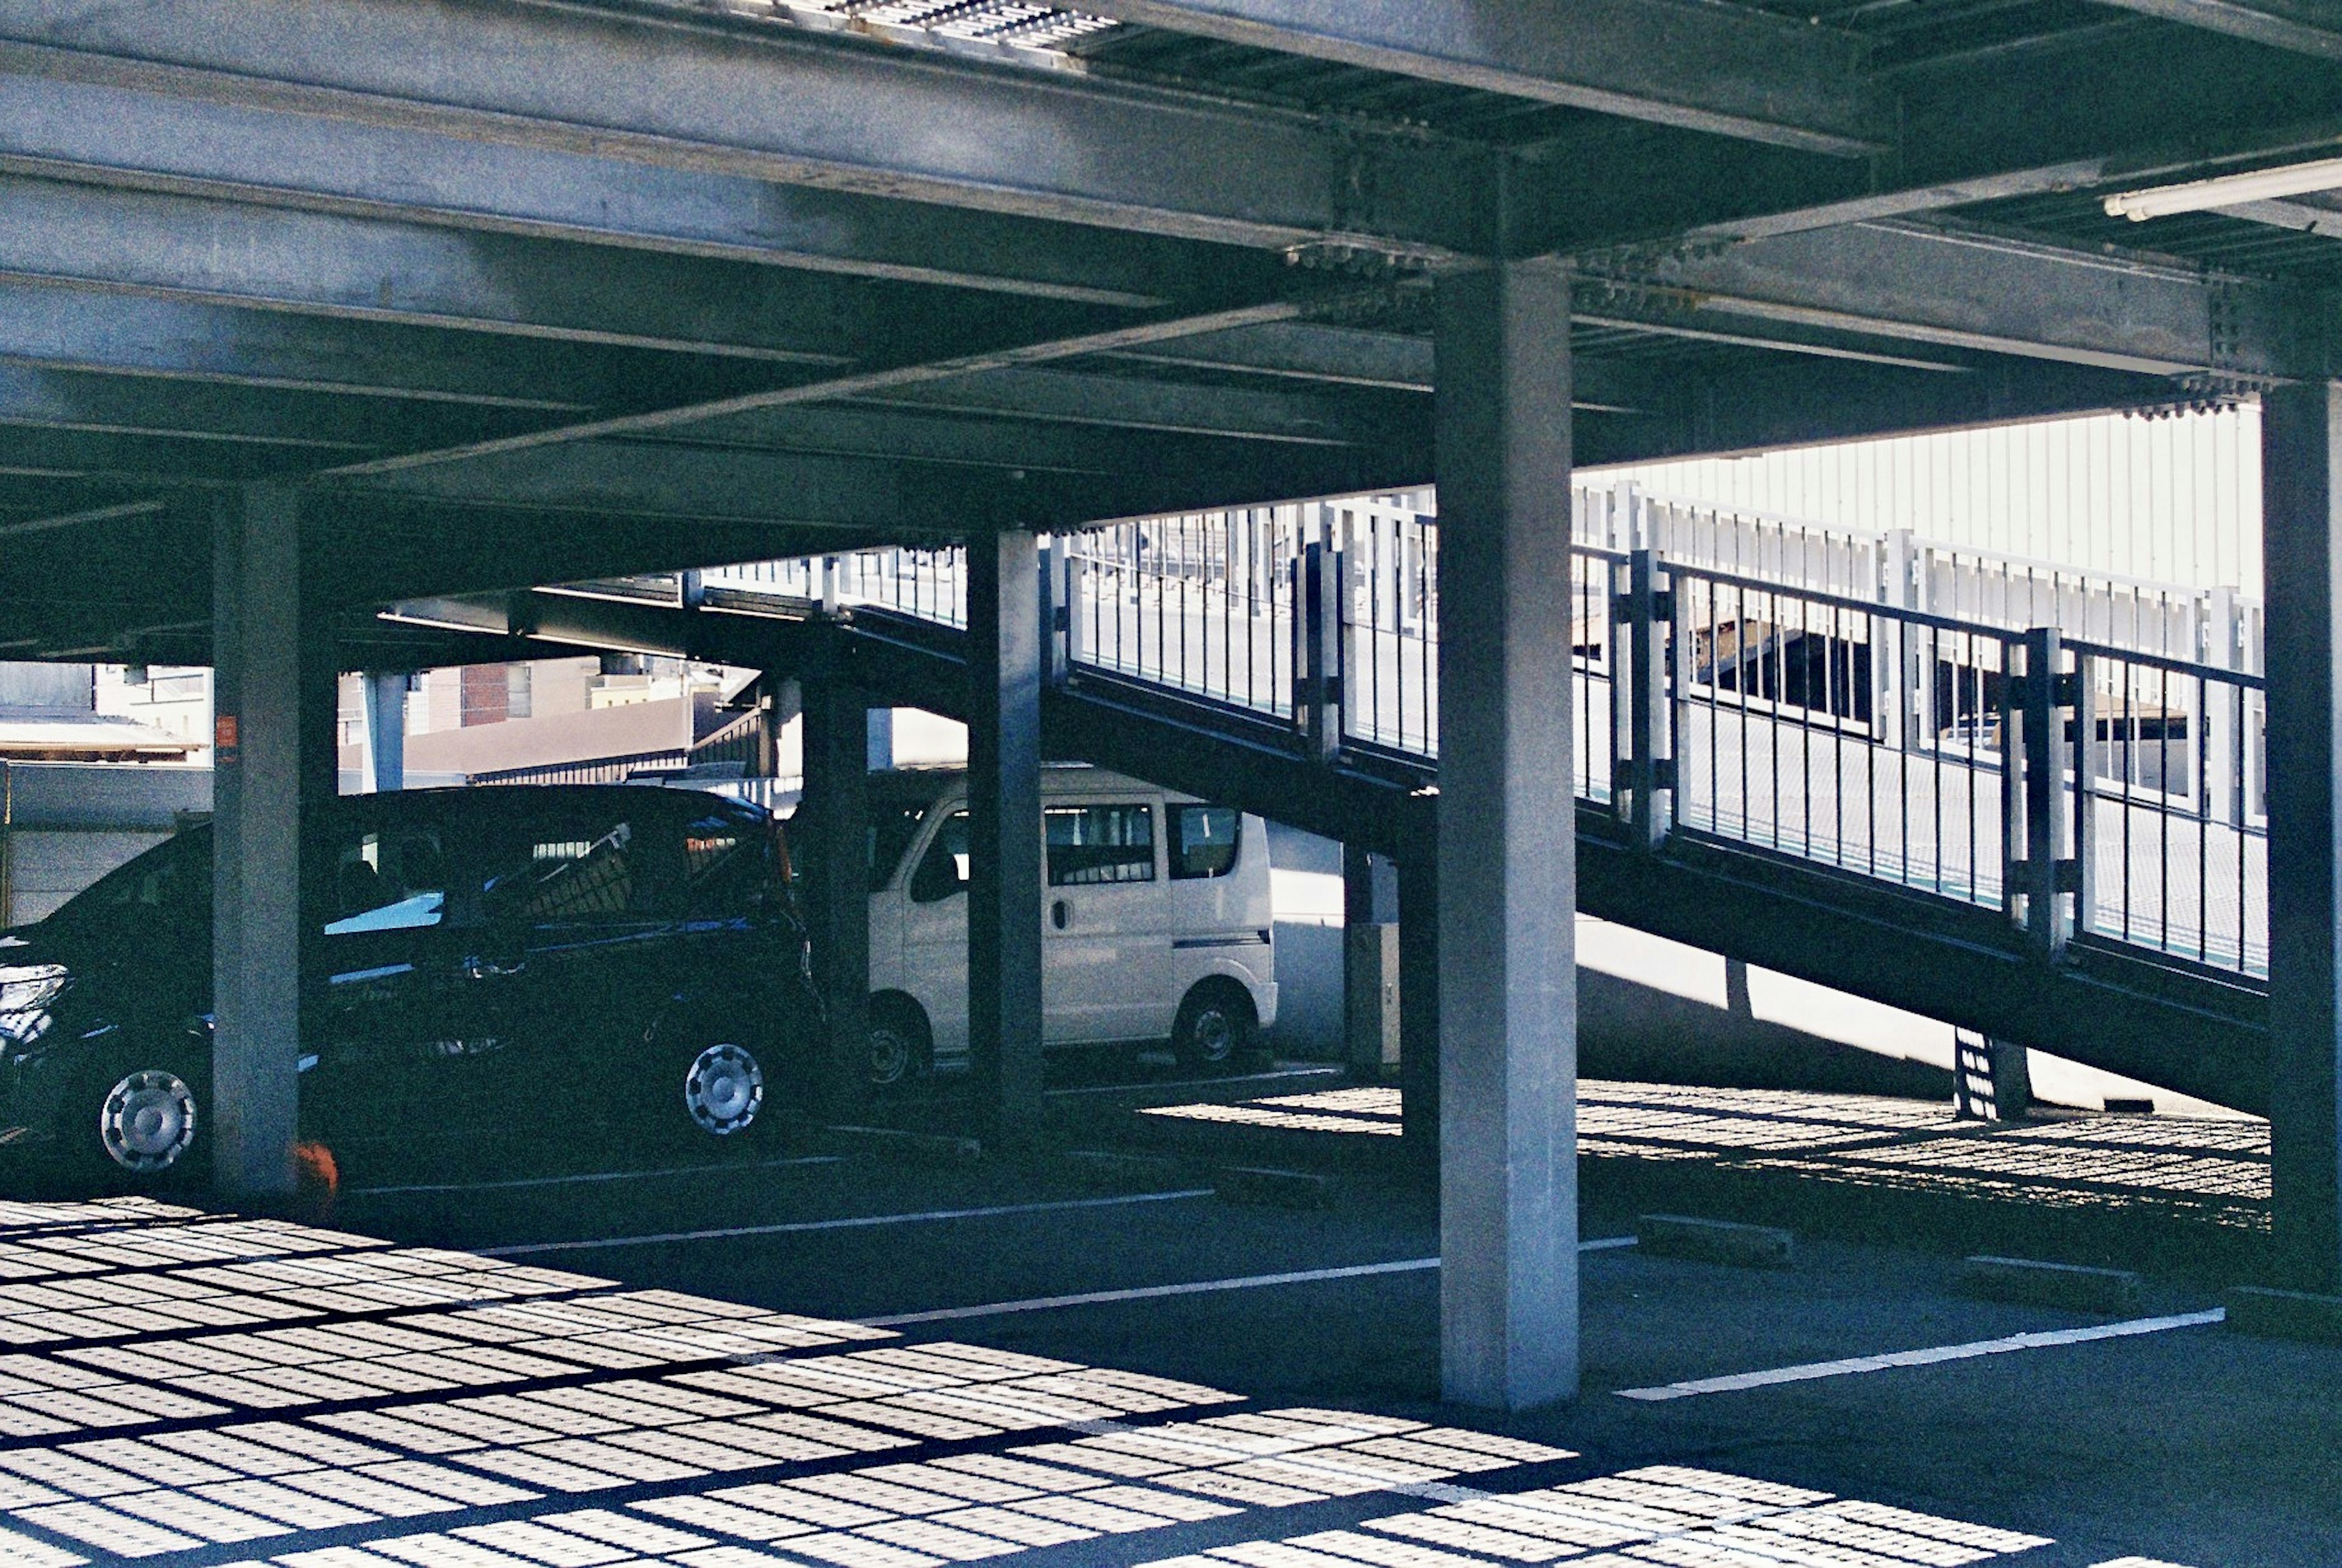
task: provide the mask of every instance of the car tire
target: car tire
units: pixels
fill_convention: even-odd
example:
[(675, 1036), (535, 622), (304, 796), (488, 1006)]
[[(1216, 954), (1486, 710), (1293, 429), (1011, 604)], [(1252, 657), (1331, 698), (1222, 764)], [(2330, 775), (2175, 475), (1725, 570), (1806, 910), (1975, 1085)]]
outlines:
[(58, 1129), (59, 1145), (75, 1179), (105, 1190), (171, 1188), (199, 1180), (209, 1145), (209, 1115), (205, 1093), (184, 1070), (150, 1064), (124, 1070), (111, 1069), (94, 1074), (70, 1097), (65, 1124)]
[(765, 1054), (753, 1044), (726, 1034), (703, 1039), (694, 1049), (682, 1054), (678, 1084), (685, 1119), (679, 1131), (695, 1143), (745, 1140), (771, 1124), (770, 1082)]
[(1208, 980), (1194, 988), (1183, 1002), (1176, 1019), (1171, 1042), (1174, 1054), (1182, 1067), (1194, 1072), (1231, 1073), (1252, 1066), (1257, 1049), (1257, 1022), (1249, 996), (1235, 983)]
[(863, 1064), (864, 1084), (872, 1093), (882, 1094), (899, 1091), (924, 1074), (929, 1063), (930, 1038), (926, 1021), (916, 1005), (899, 999), (880, 997), (870, 1004), (866, 1031), (866, 1044)]

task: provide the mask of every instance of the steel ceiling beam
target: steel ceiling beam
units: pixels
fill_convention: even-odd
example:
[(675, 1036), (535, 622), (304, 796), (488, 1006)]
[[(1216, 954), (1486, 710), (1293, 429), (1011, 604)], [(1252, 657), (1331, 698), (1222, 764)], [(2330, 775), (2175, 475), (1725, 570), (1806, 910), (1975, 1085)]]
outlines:
[(2215, 31), (2274, 48), (2342, 62), (2342, 17), (2331, 5), (2314, 0), (2098, 0), (2102, 4), (2183, 25)]
[(446, 442), (499, 433), (529, 423), (509, 412), (441, 404), (420, 408), (402, 401), (331, 396), (313, 392), (235, 386), (149, 376), (124, 376), (0, 364), (0, 427), (21, 425), (67, 431), (191, 438), (237, 444), (359, 453), (402, 449), (420, 443)]
[(2327, 374), (2330, 349), (2320, 340), (2308, 302), (2264, 283), (2065, 250), (1987, 234), (1897, 223), (1847, 225), (1703, 251), (1673, 253), (1628, 266), (1616, 283), (1661, 311), (1671, 306), (1693, 323), (1721, 317), (1780, 322), (2157, 375), (2201, 375), (2277, 380)]
[(672, 167), (270, 111), (238, 103), (173, 97), (95, 83), (0, 72), (0, 168), (93, 183), (299, 206), (349, 216), (374, 217), (1131, 308), (1163, 305), (1236, 269), (1274, 267), (1274, 257), (1227, 248)]
[(558, 5), (465, 5), (451, 0), (323, 0), (291, 7), (247, 0), (179, 0), (168, 6), (26, 0), (0, 14), (0, 69), (479, 141), (1264, 248), (1354, 239), (1445, 253), (1483, 254), (1495, 161), (1482, 150), (1415, 134), (1326, 125), (1306, 117), (1053, 74), (984, 66), (707, 16), (629, 15)]
[(520, 451), (460, 464), (392, 473), (337, 485), (338, 493), (406, 502), (475, 507), (521, 506), (532, 512), (845, 530), (873, 537), (964, 535), (1004, 525), (1062, 529), (1123, 516), (1176, 512), (1422, 482), (1430, 459), (1426, 442), (1373, 451), (1280, 451), (1271, 462), (1140, 465), (1110, 474), (970, 469), (968, 465), (825, 453), (780, 452), (648, 441), (589, 441)]
[(0, 279), (0, 361), (189, 383), (383, 399), (411, 405), (443, 404), (573, 416), (649, 394), (681, 401), (692, 393), (736, 389), (770, 380), (770, 367), (746, 361), (679, 365), (674, 356), (560, 342), (246, 309), (113, 290)]
[(1886, 145), (1867, 111), (1859, 41), (1843, 33), (1734, 7), (1663, 0), (1085, 0), (1084, 9), (1119, 20), (1460, 86), (1826, 154), (1863, 157)]
[(2056, 363), (2003, 361), (1956, 377), (1877, 365), (1804, 359), (1736, 368), (1722, 374), (1678, 379), (1672, 405), (1649, 417), (1585, 423), (1576, 435), (1578, 461), (1586, 465), (1750, 453), (2167, 403), (2174, 389), (2162, 378)]
[(778, 366), (832, 366), (874, 358), (952, 354), (996, 335), (996, 314), (1012, 308), (1041, 328), (1076, 329), (1117, 313), (1051, 300), (990, 301), (991, 309), (912, 286), (764, 266), (157, 193), (99, 188), (0, 174), (0, 275), (251, 308), (766, 362)]

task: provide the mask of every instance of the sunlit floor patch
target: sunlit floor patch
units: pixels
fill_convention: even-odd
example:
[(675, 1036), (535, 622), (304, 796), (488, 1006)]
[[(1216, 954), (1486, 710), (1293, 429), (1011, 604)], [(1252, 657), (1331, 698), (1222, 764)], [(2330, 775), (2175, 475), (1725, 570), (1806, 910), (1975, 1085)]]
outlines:
[[(1, 1359), (0, 1568), (70, 1568), (116, 1562), (225, 1568), (921, 1568), (1046, 1553), (1056, 1565), (1176, 1562), (1192, 1568), (1471, 1568), (1471, 1564), (1559, 1562), (1586, 1568), (1956, 1568), (2047, 1544), (2040, 1538), (1705, 1470), (1659, 1465), (1605, 1476), (1563, 1448), (1431, 1422), (1318, 1406), (1256, 1407), (1240, 1393), (1176, 1379), (952, 1341), (911, 1343), (885, 1330), (311, 1228), (168, 1209), (12, 1208), (0, 1244), (67, 1261), (45, 1276), (0, 1283), (0, 1323), (41, 1320), (39, 1346)], [(69, 1305), (37, 1294), (73, 1284)]]
[(1701, 1469), (1663, 1464), (1525, 1493), (1475, 1497), (1432, 1509), (1367, 1520), (1355, 1530), (1324, 1531), (1276, 1540), (1242, 1543), (1156, 1563), (1150, 1568), (1468, 1568), (1472, 1564), (1567, 1562), (1570, 1568), (1962, 1568), (2051, 1544), (2050, 1540)]
[[(2270, 1188), (2268, 1129), (2266, 1122), (2108, 1115), (2001, 1125), (1956, 1120), (1947, 1108), (1875, 1096), (1585, 1081), (1579, 1084), (1579, 1152), (1584, 1158), (1703, 1164), (1751, 1171), (1776, 1171), (1837, 1183), (1946, 1193), (2059, 1208), (2146, 1208), (2235, 1229), (2267, 1230)], [(1246, 1101), (1144, 1108), (1139, 1114), (1296, 1133), (1395, 1137), (1400, 1134), (1400, 1095), (1395, 1087), (1367, 1086)]]

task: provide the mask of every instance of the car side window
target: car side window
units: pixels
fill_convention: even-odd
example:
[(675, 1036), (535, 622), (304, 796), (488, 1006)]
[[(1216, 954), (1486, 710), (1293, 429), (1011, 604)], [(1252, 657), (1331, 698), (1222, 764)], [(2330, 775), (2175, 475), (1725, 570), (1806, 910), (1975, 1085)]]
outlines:
[(1152, 806), (1146, 804), (1105, 804), (1048, 808), (1044, 813), (1049, 886), (1089, 885), (1153, 881), (1156, 875)]
[(662, 913), (645, 835), (629, 820), (582, 815), (542, 824), (523, 823), (481, 884), (483, 904), (491, 919), (535, 924), (552, 924), (614, 917), (646, 917)]
[(746, 912), (761, 890), (770, 864), (770, 836), (762, 824), (720, 811), (695, 818), (685, 824), (683, 844), (690, 911), (696, 915), (735, 915)]
[(361, 833), (341, 844), (336, 857), (334, 880), (335, 917), (323, 929), (329, 935), (427, 927), (440, 924), (446, 905), (446, 859), (438, 830), (428, 826), (404, 825)]
[(923, 904), (939, 902), (966, 890), (969, 876), (969, 838), (968, 812), (963, 808), (955, 812), (942, 823), (923, 855), (908, 889), (914, 902)]
[(1232, 871), (1238, 858), (1241, 833), (1241, 814), (1234, 808), (1202, 804), (1185, 804), (1169, 807), (1167, 825), (1170, 874), (1174, 880), (1219, 877)]

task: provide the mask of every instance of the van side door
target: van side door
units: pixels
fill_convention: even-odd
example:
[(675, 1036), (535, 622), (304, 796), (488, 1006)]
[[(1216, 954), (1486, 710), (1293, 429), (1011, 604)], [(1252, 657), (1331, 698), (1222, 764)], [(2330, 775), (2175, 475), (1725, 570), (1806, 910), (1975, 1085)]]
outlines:
[(928, 814), (935, 824), (916, 848), (900, 910), (900, 964), (896, 983), (926, 1012), (937, 1059), (964, 1056), (968, 1042), (968, 937), (969, 814), (964, 800), (947, 798)]
[(1044, 980), (1045, 1040), (1053, 1043), (1096, 1043), (1162, 1038), (1169, 1025), (1155, 1026), (1166, 984), (1166, 903), (1155, 801), (1136, 796), (1045, 803)]

